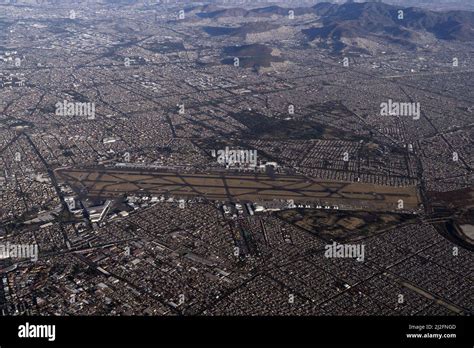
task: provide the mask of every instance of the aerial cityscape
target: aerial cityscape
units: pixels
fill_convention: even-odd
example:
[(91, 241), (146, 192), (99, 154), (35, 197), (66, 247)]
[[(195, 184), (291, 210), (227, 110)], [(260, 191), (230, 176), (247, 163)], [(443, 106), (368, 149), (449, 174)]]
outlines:
[(0, 316), (129, 316), (471, 316), (474, 312), (474, 179), (474, 2), (451, 0), (323, 1), (260, 1), (98, 0), (94, 1), (0, 0)]

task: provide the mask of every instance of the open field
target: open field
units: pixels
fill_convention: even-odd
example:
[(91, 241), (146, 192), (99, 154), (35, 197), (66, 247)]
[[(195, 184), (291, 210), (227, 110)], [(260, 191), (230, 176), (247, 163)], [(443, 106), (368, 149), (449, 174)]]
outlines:
[(154, 195), (165, 195), (177, 197), (204, 197), (211, 200), (234, 201), (250, 201), (287, 200), (292, 199), (296, 202), (319, 202), (323, 204), (336, 204), (349, 206), (362, 209), (367, 208), (381, 210), (397, 210), (398, 200), (403, 200), (404, 209), (415, 209), (419, 203), (419, 198), (416, 187), (393, 187), (361, 183), (350, 183), (312, 179), (302, 176), (295, 176), (279, 175), (272, 177), (262, 174), (220, 173), (188, 174), (180, 174), (176, 172), (167, 172), (96, 168), (98, 169), (63, 169), (57, 170), (59, 179), (71, 185), (77, 193), (98, 198), (114, 197), (126, 194), (140, 193)]
[(277, 212), (278, 216), (284, 220), (319, 236), (328, 241), (332, 240), (342, 244), (351, 241), (355, 241), (367, 238), (399, 225), (407, 223), (416, 219), (416, 216), (412, 214), (405, 214), (381, 212), (351, 211), (334, 211), (314, 209), (294, 209)]

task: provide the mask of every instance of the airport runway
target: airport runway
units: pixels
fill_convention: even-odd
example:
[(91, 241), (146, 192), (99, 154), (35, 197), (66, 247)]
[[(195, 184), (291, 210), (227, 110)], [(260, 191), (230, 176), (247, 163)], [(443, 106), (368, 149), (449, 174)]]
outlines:
[(60, 169), (56, 171), (60, 181), (68, 183), (78, 194), (99, 198), (107, 198), (120, 196), (126, 194), (141, 194), (173, 196), (182, 198), (203, 197), (211, 200), (232, 201), (250, 201), (287, 200), (292, 199), (296, 202), (326, 202), (332, 204), (339, 203), (376, 209), (397, 209), (398, 200), (403, 200), (404, 209), (415, 209), (419, 203), (419, 197), (416, 187), (394, 187), (362, 183), (351, 183), (312, 179), (302, 176), (275, 175), (271, 177), (262, 173), (256, 174), (227, 173), (183, 174), (175, 172), (106, 168), (88, 169)]

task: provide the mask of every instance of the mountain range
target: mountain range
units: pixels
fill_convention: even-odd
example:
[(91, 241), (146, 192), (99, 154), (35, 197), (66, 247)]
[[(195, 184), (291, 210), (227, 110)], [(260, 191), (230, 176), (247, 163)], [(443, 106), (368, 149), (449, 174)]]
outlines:
[(413, 7), (401, 9), (394, 6), (381, 3), (368, 2), (366, 3), (349, 3), (341, 5), (326, 3), (321, 3), (314, 6), (315, 14), (321, 17), (323, 27), (307, 29), (303, 31), (311, 41), (317, 38), (339, 40), (343, 38), (352, 38), (357, 37), (368, 38), (376, 36), (385, 38), (390, 41), (404, 40), (408, 43), (427, 33), (431, 34), (438, 39), (445, 40), (474, 41), (474, 12), (463, 11), (435, 12)]
[[(302, 15), (314, 16), (311, 27), (302, 27), (301, 31), (309, 42), (315, 41), (319, 44), (337, 51), (343, 50), (359, 39), (371, 42), (381, 42), (385, 44), (394, 44), (403, 46), (408, 49), (416, 49), (419, 45), (427, 40), (468, 41), (474, 41), (474, 12), (460, 11), (436, 12), (414, 7), (404, 8), (386, 4), (373, 2), (336, 4), (326, 2), (317, 4), (311, 7), (290, 9), (277, 6), (273, 6), (249, 10), (240, 8), (217, 9), (213, 6), (209, 12), (198, 12), (197, 16), (201, 18), (218, 19), (229, 17), (260, 17), (268, 19), (273, 16), (288, 16), (290, 10), (294, 11), (295, 18)], [(283, 25), (288, 25), (282, 22), (276, 23), (268, 22), (250, 23), (236, 27), (204, 27), (205, 32), (213, 36), (217, 35), (244, 36), (249, 33), (270, 31)]]

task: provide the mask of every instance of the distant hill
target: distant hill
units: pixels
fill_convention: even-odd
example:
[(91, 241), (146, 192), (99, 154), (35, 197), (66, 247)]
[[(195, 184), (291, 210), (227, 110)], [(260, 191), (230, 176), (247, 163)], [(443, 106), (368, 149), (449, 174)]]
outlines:
[(270, 17), (275, 15), (280, 16), (288, 16), (290, 10), (294, 11), (295, 16), (306, 14), (310, 14), (315, 12), (313, 8), (285, 8), (278, 6), (270, 6), (266, 7), (248, 10), (241, 8), (235, 8), (216, 10), (211, 12), (207, 11), (196, 14), (202, 18), (213, 18), (215, 19), (227, 17)]
[(270, 67), (272, 62), (277, 62), (284, 61), (279, 57), (271, 55), (273, 49), (265, 45), (259, 44), (251, 44), (249, 45), (237, 46), (233, 46), (225, 47), (223, 51), (223, 56), (225, 57), (222, 61), (223, 64), (234, 64), (234, 58), (239, 58), (239, 63), (240, 67), (247, 68), (253, 68), (257, 70), (261, 67)]
[(268, 22), (253, 22), (237, 27), (221, 27), (207, 26), (202, 29), (208, 34), (212, 36), (222, 36), (224, 35), (245, 37), (247, 34), (254, 33), (259, 33), (277, 29), (281, 26), (279, 25)]
[(336, 50), (341, 50), (347, 45), (342, 42), (344, 38), (384, 39), (389, 43), (396, 43), (411, 48), (415, 48), (420, 37), (429, 33), (438, 39), (449, 40), (470, 41), (474, 40), (474, 13), (465, 11), (436, 12), (415, 8), (403, 8), (403, 19), (398, 18), (400, 8), (382, 3), (353, 3), (340, 5), (327, 3), (321, 3), (313, 6), (316, 15), (321, 16), (322, 26), (302, 30), (310, 41), (317, 39), (325, 41)]
[(248, 15), (249, 11), (245, 9), (241, 8), (231, 8), (229, 9), (224, 9), (208, 12), (203, 12), (197, 13), (197, 16), (203, 18), (211, 18), (213, 19), (227, 17), (244, 17)]

